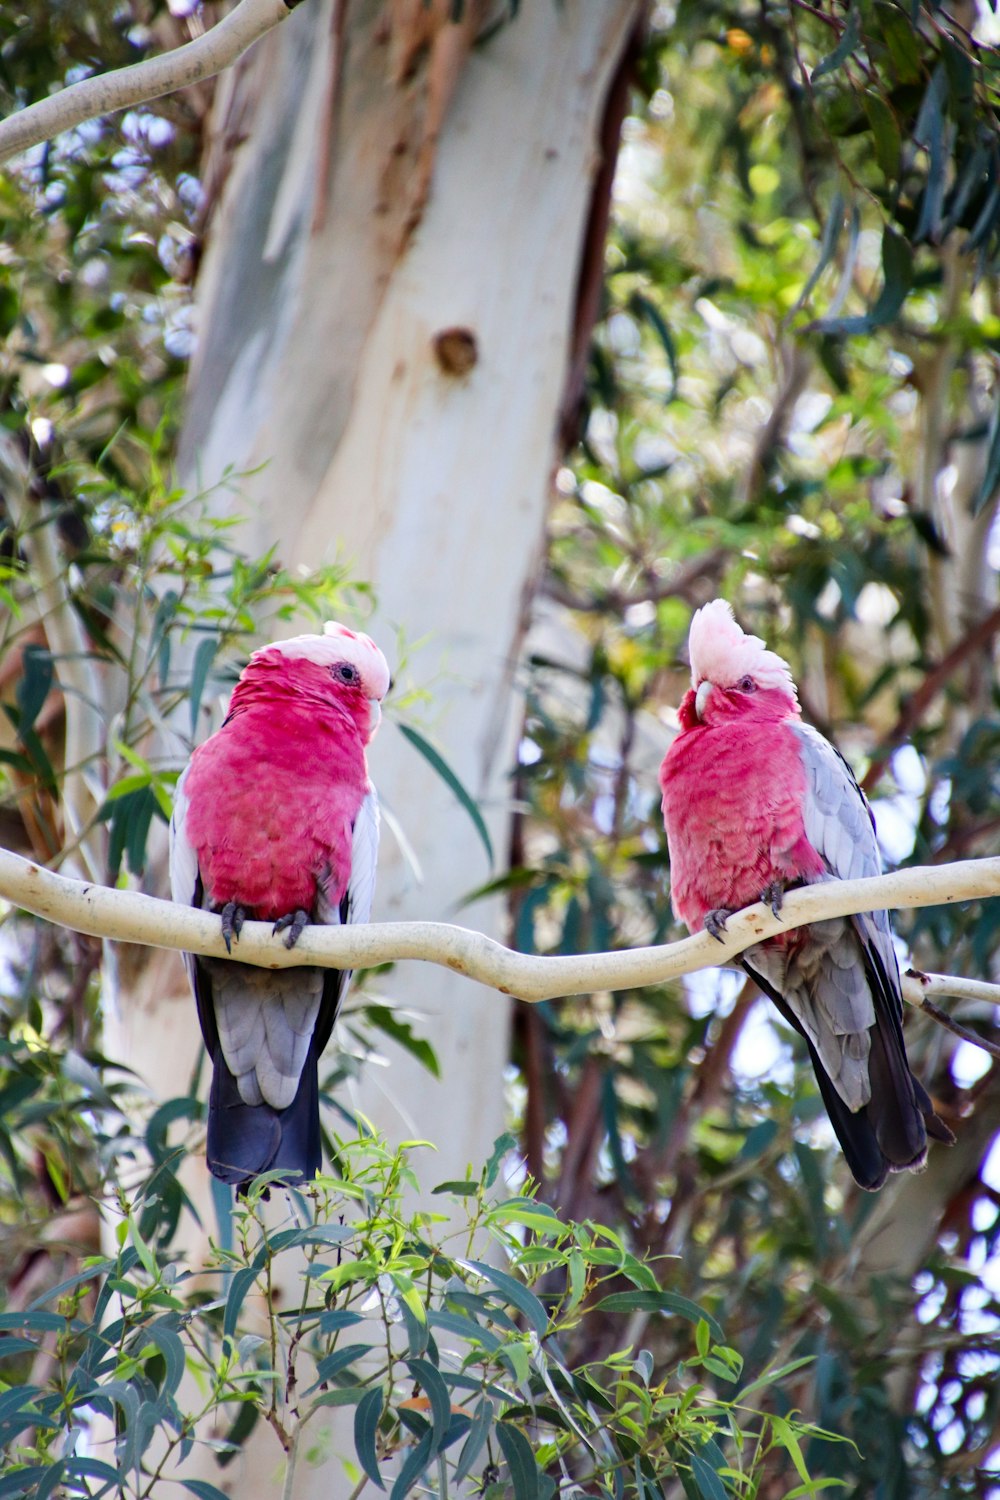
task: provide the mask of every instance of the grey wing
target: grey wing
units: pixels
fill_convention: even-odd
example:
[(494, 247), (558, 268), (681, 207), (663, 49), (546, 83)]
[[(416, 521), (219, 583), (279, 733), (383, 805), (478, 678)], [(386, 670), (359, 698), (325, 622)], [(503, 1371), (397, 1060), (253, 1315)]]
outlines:
[[(786, 1001), (817, 1052), (838, 1093), (851, 1110), (858, 1110), (871, 1096), (869, 1061), (872, 1029), (883, 1015), (895, 1031), (901, 1011), (897, 962), (887, 912), (877, 911), (810, 924), (808, 943), (788, 948), (766, 946), (752, 951), (751, 964)], [(847, 763), (830, 743), (809, 726), (796, 724), (792, 729), (799, 743), (806, 780), (802, 817), (807, 837), (825, 865), (829, 879), (855, 879), (880, 873), (881, 864), (870, 808)]]
[(847, 762), (827, 740), (810, 726), (800, 723), (791, 727), (798, 741), (806, 778), (806, 791), (803, 813), (807, 836), (833, 876), (846, 880), (881, 874), (881, 863), (871, 809)]
[[(351, 871), (347, 887), (339, 905), (334, 906), (321, 894), (317, 903), (317, 917), (320, 922), (336, 925), (343, 923), (366, 922), (370, 916), (373, 897), (379, 837), (379, 813), (377, 795), (370, 786), (356, 816), (352, 833)], [(319, 1052), (327, 1045), (341, 1003), (350, 983), (352, 972), (327, 969), (324, 973), (323, 1001), (316, 1029), (316, 1039)]]
[[(847, 762), (827, 740), (809, 725), (799, 724), (793, 730), (800, 744), (807, 785), (803, 808), (804, 826), (810, 842), (821, 856), (831, 875), (844, 881), (880, 875), (882, 866), (871, 809)], [(852, 921), (863, 942), (873, 947), (888, 979), (898, 987), (898, 965), (887, 911), (881, 910), (857, 915)]]
[[(934, 1113), (930, 1099), (910, 1073), (905, 1050), (899, 970), (887, 911), (878, 910), (810, 924), (805, 942), (786, 945), (762, 945), (744, 955), (744, 968), (764, 981), (762, 987), (810, 1043), (821, 1093), (856, 1180), (865, 1188), (878, 1188), (888, 1171), (919, 1167), (925, 1158), (927, 1131), (945, 1141), (951, 1134)], [(870, 808), (847, 763), (821, 735), (804, 724), (792, 728), (799, 742), (806, 782), (802, 816), (807, 837), (826, 867), (828, 879), (852, 879), (877, 875), (882, 867)]]

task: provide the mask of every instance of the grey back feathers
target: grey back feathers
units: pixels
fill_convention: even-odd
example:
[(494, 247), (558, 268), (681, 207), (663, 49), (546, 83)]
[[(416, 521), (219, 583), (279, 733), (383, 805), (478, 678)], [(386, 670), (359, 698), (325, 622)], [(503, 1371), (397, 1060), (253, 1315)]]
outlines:
[[(810, 924), (808, 943), (754, 948), (747, 956), (753, 966), (786, 1001), (795, 1014), (841, 1098), (851, 1111), (859, 1110), (872, 1097), (869, 1072), (870, 1030), (876, 1023), (876, 1009), (861, 946), (869, 943), (878, 947), (887, 975), (899, 975), (887, 915), (882, 911), (857, 919), (841, 918)], [(806, 835), (828, 870), (827, 878), (851, 879), (880, 873), (880, 859), (869, 807), (849, 767), (833, 746), (811, 727), (799, 722), (789, 726), (798, 741), (806, 778), (803, 814)]]

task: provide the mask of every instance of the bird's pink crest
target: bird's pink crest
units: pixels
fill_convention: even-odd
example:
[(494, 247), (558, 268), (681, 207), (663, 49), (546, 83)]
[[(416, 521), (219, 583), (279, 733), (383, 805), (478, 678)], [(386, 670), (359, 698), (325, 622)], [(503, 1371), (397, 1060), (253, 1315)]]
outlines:
[(689, 634), (689, 652), (694, 688), (707, 681), (721, 688), (734, 687), (745, 675), (750, 675), (760, 689), (779, 689), (796, 701), (796, 689), (787, 663), (776, 653), (768, 649), (762, 639), (745, 633), (735, 619), (730, 604), (717, 598), (699, 609), (692, 618)]
[(338, 664), (348, 662), (357, 667), (366, 696), (379, 703), (384, 697), (390, 684), (390, 674), (386, 658), (371, 638), (338, 622), (325, 622), (322, 634), (303, 634), (270, 644), (253, 653), (250, 661), (268, 652), (277, 652), (289, 659), (304, 659), (324, 667), (332, 667)]

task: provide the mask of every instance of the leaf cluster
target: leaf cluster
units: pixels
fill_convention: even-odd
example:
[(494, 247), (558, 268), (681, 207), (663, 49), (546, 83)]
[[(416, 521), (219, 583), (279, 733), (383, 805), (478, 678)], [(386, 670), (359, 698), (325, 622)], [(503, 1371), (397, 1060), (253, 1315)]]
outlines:
[[(750, 1382), (713, 1315), (662, 1285), (671, 1268), (635, 1259), (616, 1232), (598, 1224), (565, 1222), (527, 1190), (510, 1198), (497, 1178), (513, 1138), (502, 1138), (481, 1174), (432, 1189), (459, 1213), (406, 1210), (403, 1195), (417, 1184), (410, 1158), (423, 1142), (392, 1151), (366, 1130), (338, 1144), (338, 1175), (292, 1196), (278, 1223), (262, 1211), (268, 1180), (261, 1178), (235, 1216), (233, 1248), (218, 1248), (209, 1266), (187, 1268), (170, 1257), (170, 1234), (143, 1232), (141, 1193), (117, 1196), (117, 1252), (94, 1258), (20, 1311), (0, 1315), (0, 1354), (10, 1380), (0, 1382), (1, 1495), (35, 1497), (53, 1493), (145, 1497), (172, 1474), (203, 1500), (223, 1493), (213, 1484), (183, 1476), (183, 1462), (207, 1441), (224, 1469), (258, 1422), (269, 1423), (291, 1466), (333, 1408), (353, 1408), (355, 1495), (370, 1486), (399, 1500), (431, 1481), (443, 1498), (469, 1480), (474, 1494), (528, 1500), (587, 1495), (644, 1499), (676, 1481), (689, 1497), (756, 1496), (776, 1452), (788, 1454), (801, 1481), (793, 1493), (814, 1494), (801, 1446), (815, 1432), (795, 1416), (764, 1415), (757, 1400), (788, 1372), (769, 1369)], [(642, 1310), (686, 1327), (686, 1358), (657, 1376), (650, 1351), (620, 1350), (602, 1362), (573, 1363), (563, 1348), (588, 1311), (624, 1315)], [(96, 1422), (108, 1428), (100, 1457), (78, 1455), (63, 1445), (64, 1433)], [(292, 1306), (281, 1312), (273, 1288), (292, 1285)], [(31, 1377), (44, 1349), (49, 1378)]]

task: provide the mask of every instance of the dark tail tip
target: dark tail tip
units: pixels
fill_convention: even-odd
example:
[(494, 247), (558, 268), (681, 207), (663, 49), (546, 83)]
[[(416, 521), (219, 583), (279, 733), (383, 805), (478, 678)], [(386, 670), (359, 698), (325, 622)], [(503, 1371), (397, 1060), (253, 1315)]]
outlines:
[(277, 1179), (288, 1185), (303, 1185), (317, 1175), (321, 1165), (321, 1143), (319, 1121), (317, 1059), (312, 1050), (306, 1061), (294, 1101), (285, 1110), (276, 1110), (267, 1104), (247, 1105), (240, 1095), (237, 1084), (220, 1053), (215, 1058), (209, 1102), (207, 1156), (208, 1168), (216, 1178), (235, 1186), (238, 1193), (245, 1195), (254, 1177), (263, 1172), (278, 1171), (289, 1174), (286, 1179)]

